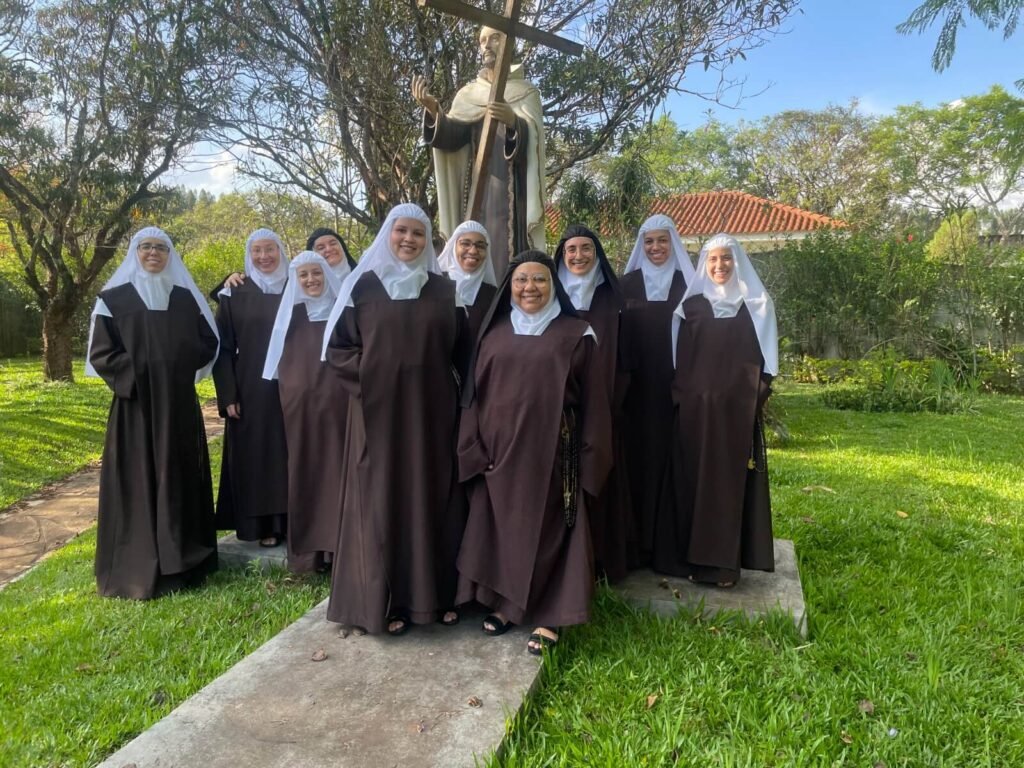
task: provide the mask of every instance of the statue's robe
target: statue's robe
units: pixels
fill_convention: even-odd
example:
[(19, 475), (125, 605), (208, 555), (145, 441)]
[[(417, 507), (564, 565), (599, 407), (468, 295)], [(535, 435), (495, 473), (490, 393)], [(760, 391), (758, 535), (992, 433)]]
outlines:
[[(287, 456), (283, 420), (277, 382), (261, 377), (281, 295), (263, 292), (254, 280), (249, 279), (226, 295), (220, 295), (216, 317), (221, 340), (220, 352), (213, 371), (220, 415), (226, 418), (221, 473), (217, 502), (217, 528), (235, 530), (240, 541), (253, 541), (268, 537), (284, 538), (287, 534)], [(228, 417), (226, 408), (233, 403), (240, 404), (241, 419)]]
[(675, 411), (671, 476), (673, 505), (659, 512), (654, 538), (653, 569), (663, 573), (690, 577), (703, 582), (737, 582), (741, 568), (774, 571), (773, 537), (764, 441), (760, 423), (761, 410), (770, 393), (770, 377), (763, 374), (763, 357), (752, 321), (745, 303), (732, 318), (715, 318), (710, 303), (702, 296), (693, 296), (684, 303), (685, 318), (679, 329), (672, 394)]
[(621, 321), (620, 340), (628, 351), (629, 382), (623, 405), (623, 438), (634, 529), (630, 567), (649, 566), (653, 549), (655, 520), (671, 455), (674, 411), (671, 389), (674, 374), (671, 344), (672, 315), (684, 295), (686, 284), (681, 271), (676, 270), (667, 299), (663, 301), (648, 301), (643, 273), (639, 268), (619, 279), (625, 302)]
[(109, 413), (100, 478), (95, 574), (100, 595), (144, 600), (195, 582), (218, 565), (209, 462), (203, 421), (195, 390), (195, 372), (211, 362), (217, 351), (217, 339), (188, 288), (173, 287), (166, 310), (148, 310), (132, 284), (124, 284), (100, 293), (112, 317), (95, 316), (90, 362), (115, 393)]
[(430, 274), (417, 299), (391, 300), (376, 273), (366, 272), (355, 285), (351, 297), (353, 306), (345, 307), (329, 339), (325, 359), (339, 374), (350, 397), (343, 463), (342, 515), (327, 614), (329, 620), (374, 633), (384, 632), (389, 616), (401, 616), (415, 623), (429, 623), (454, 605), (456, 576), (454, 564), (465, 521), (452, 501), (455, 478), (453, 460), (458, 392), (456, 371), (466, 367), (465, 311), (455, 303), (455, 283), (440, 275)]
[[(546, 165), (542, 109), (540, 95), (536, 88), (523, 78), (521, 70), (515, 66), (509, 75), (504, 98), (517, 115), (514, 131), (499, 122), (487, 171), (484, 209), (478, 218), (490, 234), (491, 246), (490, 253), (497, 275), (503, 274), (510, 258), (525, 249), (545, 249), (544, 216), (544, 177)], [(432, 148), (438, 197), (439, 233), (447, 239), (467, 217), (466, 209), (474, 162), (490, 93), (490, 83), (481, 76), (458, 91), (449, 110), (435, 118), (424, 110), (423, 139)]]
[[(594, 498), (603, 486), (610, 463), (608, 400), (593, 337), (585, 334), (587, 322), (562, 314), (539, 336), (516, 335), (507, 316), (497, 321), (480, 340), (474, 374), (475, 397), (462, 416), (459, 443), (459, 478), (468, 484), (470, 512), (458, 559), (459, 580), (458, 603), (477, 601), (515, 623), (557, 627), (587, 622), (594, 588), (594, 565), (588, 516)], [(566, 409), (576, 411), (580, 450), (576, 517), (573, 526), (567, 526), (563, 493), (561, 425)]]
[(344, 442), (349, 396), (336, 371), (319, 359), (327, 320), (309, 321), (305, 304), (297, 303), (293, 309), (278, 368), (278, 383), (286, 438), (288, 469), (288, 567), (294, 572), (306, 572), (326, 567), (336, 549), (341, 517)]

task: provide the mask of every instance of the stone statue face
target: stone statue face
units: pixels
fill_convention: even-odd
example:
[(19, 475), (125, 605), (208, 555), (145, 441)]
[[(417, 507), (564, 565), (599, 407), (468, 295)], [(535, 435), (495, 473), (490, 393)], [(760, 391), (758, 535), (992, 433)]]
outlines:
[(501, 43), (504, 38), (504, 33), (489, 27), (482, 27), (479, 34), (479, 44), (482, 62), (485, 68), (492, 69), (494, 68)]

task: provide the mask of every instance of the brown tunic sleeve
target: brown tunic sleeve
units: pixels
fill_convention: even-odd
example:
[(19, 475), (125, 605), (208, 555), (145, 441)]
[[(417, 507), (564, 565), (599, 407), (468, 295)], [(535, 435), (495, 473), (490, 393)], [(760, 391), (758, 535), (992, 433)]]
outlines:
[(522, 118), (517, 116), (514, 128), (505, 127), (504, 156), (506, 160), (511, 161), (515, 160), (521, 154), (526, 153), (524, 148), (528, 145), (529, 129), (529, 123)]
[(136, 382), (132, 361), (117, 331), (113, 318), (100, 315), (95, 318), (90, 361), (96, 371), (110, 387), (117, 397), (128, 399), (135, 398)]
[(231, 307), (231, 297), (223, 296), (218, 304), (216, 319), (220, 336), (220, 350), (213, 368), (213, 375), (216, 391), (220, 417), (227, 417), (227, 407), (239, 402), (238, 386), (234, 367), (237, 344)]
[(612, 451), (611, 438), (612, 430), (606, 381), (601, 368), (601, 358), (596, 352), (594, 339), (588, 335), (583, 338), (574, 351), (571, 369), (574, 375), (581, 377), (581, 401), (582, 421), (580, 471), (581, 486), (590, 496), (597, 497), (601, 492), (612, 465)]
[(200, 357), (198, 369), (208, 364), (218, 353), (218, 347), (219, 341), (217, 336), (212, 329), (200, 310), (198, 313), (198, 330), (200, 341)]
[(328, 365), (337, 371), (345, 391), (352, 397), (359, 397), (361, 393), (360, 378), (359, 373), (362, 355), (363, 344), (357, 321), (355, 307), (345, 307), (332, 333), (327, 347), (326, 358)]
[(443, 113), (433, 116), (424, 109), (423, 128), (423, 140), (430, 148), (446, 151), (452, 151), (460, 149), (470, 143), (472, 139), (473, 124), (460, 122), (449, 118)]

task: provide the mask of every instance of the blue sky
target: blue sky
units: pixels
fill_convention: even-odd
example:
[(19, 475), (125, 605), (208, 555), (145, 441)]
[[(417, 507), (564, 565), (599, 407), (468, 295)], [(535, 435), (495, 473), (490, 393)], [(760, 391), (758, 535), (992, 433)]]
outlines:
[[(822, 109), (830, 103), (844, 104), (857, 97), (864, 112), (883, 115), (899, 105), (921, 101), (926, 107), (986, 91), (996, 83), (1015, 93), (1013, 82), (1024, 77), (1024, 31), (1004, 41), (1001, 30), (990, 32), (973, 19), (958, 35), (957, 50), (950, 67), (940, 74), (932, 71), (930, 61), (939, 28), (905, 37), (894, 30), (919, 4), (921, 0), (804, 0), (801, 14), (797, 13), (783, 26), (787, 33), (772, 38), (765, 46), (748, 53), (747, 62), (739, 61), (732, 75), (746, 78), (745, 93), (753, 94), (768, 87), (764, 94), (747, 96), (736, 109), (727, 109), (691, 96), (673, 96), (664, 108), (681, 127), (692, 128), (704, 123), (706, 110), (713, 109), (716, 118), (726, 123), (755, 119), (789, 109)], [(690, 87), (695, 89), (709, 82), (702, 71), (694, 71)]]

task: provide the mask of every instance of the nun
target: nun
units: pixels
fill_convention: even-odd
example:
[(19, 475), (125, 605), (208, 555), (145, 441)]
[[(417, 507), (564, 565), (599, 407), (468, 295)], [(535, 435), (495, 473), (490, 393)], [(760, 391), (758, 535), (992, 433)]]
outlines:
[(340, 291), (341, 282), (324, 258), (311, 251), (303, 251), (289, 263), (289, 275), (273, 326), (263, 372), (264, 379), (277, 381), (285, 430), (287, 461), (288, 568), (297, 573), (328, 570), (337, 543), (340, 519), (342, 467), (348, 395), (339, 378), (319, 357), (328, 316)]
[(217, 327), (211, 311), (164, 231), (149, 226), (132, 237), (124, 260), (101, 291), (92, 313), (86, 374), (103, 378), (113, 391), (101, 464), (95, 570), (98, 592), (103, 596), (145, 600), (198, 582), (218, 565), (208, 451), (195, 383), (208, 374), (219, 349)]
[(502, 635), (513, 623), (535, 625), (526, 649), (535, 656), (558, 641), (560, 628), (587, 622), (596, 581), (589, 519), (595, 498), (601, 492), (611, 462), (609, 402), (594, 330), (577, 313), (558, 280), (554, 262), (540, 251), (527, 251), (513, 258), (484, 322), (464, 393), (458, 452), (459, 479), (468, 485), (470, 511), (458, 559), (459, 580), (458, 603), (478, 602), (493, 611), (482, 623), (485, 634)]
[(620, 346), (620, 315), (623, 305), (621, 287), (597, 234), (583, 225), (573, 225), (566, 230), (557, 246), (554, 259), (560, 280), (578, 315), (589, 323), (595, 332), (597, 341), (598, 372), (603, 378), (603, 390), (607, 393), (611, 430), (609, 441), (612, 446), (613, 464), (606, 483), (593, 507), (590, 520), (598, 573), (612, 583), (621, 580), (628, 571), (629, 559), (628, 545), (634, 539), (623, 444), (622, 403), (628, 384), (627, 350)]
[(321, 227), (314, 230), (307, 239), (306, 250), (311, 251), (323, 257), (339, 280), (344, 280), (356, 266), (356, 262), (350, 254), (343, 238), (335, 230), (325, 227)]
[(278, 546), (287, 534), (287, 460), (284, 427), (277, 383), (263, 379), (262, 375), (271, 334), (288, 274), (288, 264), (283, 244), (275, 232), (259, 228), (248, 236), (245, 249), (245, 282), (236, 286), (225, 285), (218, 293), (217, 321), (222, 344), (213, 372), (219, 411), (226, 422), (217, 510), (218, 529), (235, 530), (240, 541), (257, 541), (264, 547)]
[(455, 371), (466, 368), (465, 311), (457, 302), (455, 284), (440, 273), (432, 243), (430, 220), (418, 205), (402, 203), (391, 210), (370, 247), (344, 282), (325, 329), (323, 357), (338, 374), (350, 396), (344, 454), (341, 522), (327, 613), (328, 620), (374, 633), (402, 634), (412, 625), (433, 622), (456, 623), (454, 561), (464, 522), (453, 503), (455, 423), (459, 392)]
[(670, 456), (673, 431), (673, 407), (671, 389), (673, 374), (671, 335), (672, 317), (694, 275), (693, 266), (671, 218), (658, 213), (642, 223), (620, 284), (624, 298), (620, 338), (624, 348), (630, 350), (631, 369), (623, 406), (623, 441), (635, 531), (635, 543), (630, 546), (633, 567), (650, 566), (654, 537), (654, 524)]
[(672, 326), (675, 370), (671, 391), (675, 407), (674, 444), (671, 472), (675, 507), (667, 514), (659, 514), (654, 537), (653, 569), (661, 573), (688, 577), (693, 581), (731, 588), (739, 581), (741, 568), (774, 571), (773, 539), (762, 413), (763, 407), (771, 393), (771, 382), (778, 370), (778, 339), (774, 304), (737, 239), (721, 233), (707, 242), (701, 252), (695, 275), (674, 314)]
[(494, 268), (490, 255), (490, 238), (484, 226), (476, 221), (465, 221), (457, 227), (438, 258), (439, 266), (456, 285), (457, 296), (466, 308), (470, 338), (475, 341), (479, 333), (483, 319), (497, 291), (497, 282)]

